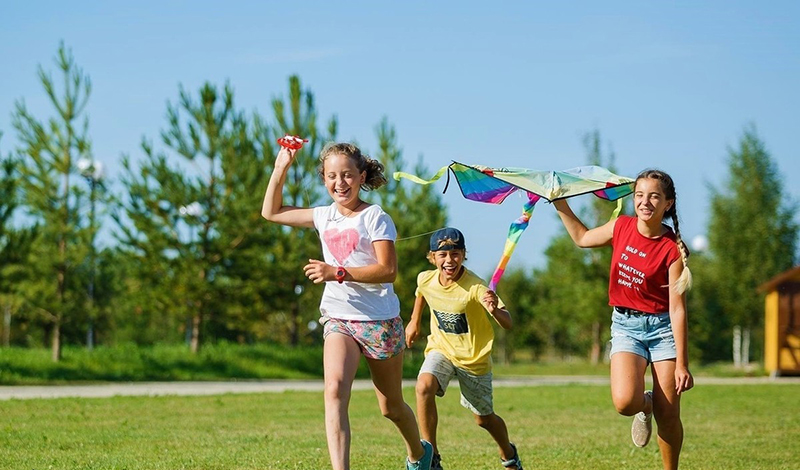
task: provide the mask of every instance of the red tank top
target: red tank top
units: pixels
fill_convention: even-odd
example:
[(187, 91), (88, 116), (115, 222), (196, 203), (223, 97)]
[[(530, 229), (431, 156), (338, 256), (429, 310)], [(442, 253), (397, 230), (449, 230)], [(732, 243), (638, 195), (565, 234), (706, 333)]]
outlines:
[(612, 241), (613, 252), (610, 272), (609, 295), (609, 305), (628, 308), (650, 313), (664, 313), (669, 311), (669, 267), (681, 257), (674, 233), (671, 229), (661, 237), (651, 239), (639, 234), (637, 227), (637, 218), (629, 216), (620, 216), (615, 223)]

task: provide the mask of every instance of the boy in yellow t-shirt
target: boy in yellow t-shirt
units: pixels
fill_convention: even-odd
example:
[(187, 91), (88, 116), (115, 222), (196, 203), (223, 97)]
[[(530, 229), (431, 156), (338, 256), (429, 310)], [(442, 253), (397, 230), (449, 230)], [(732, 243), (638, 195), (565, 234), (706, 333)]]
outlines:
[(431, 470), (443, 470), (436, 435), (438, 416), (435, 397), (444, 395), (450, 380), (457, 376), (461, 392), (461, 405), (473, 412), (477, 424), (488, 431), (499, 446), (502, 465), (509, 469), (523, 470), (516, 448), (509, 440), (507, 428), (504, 421), (493, 410), (492, 392), (491, 353), (494, 335), (489, 315), (504, 329), (510, 329), (512, 325), (511, 316), (497, 295), (487, 287), (484, 281), (463, 266), (466, 252), (464, 236), (458, 229), (448, 227), (439, 230), (431, 236), (428, 259), (437, 269), (422, 272), (418, 275), (415, 306), (406, 331), (406, 341), (409, 348), (419, 336), (422, 313), (426, 305), (430, 306), (431, 316), (430, 328), (424, 361), (419, 374), (416, 386), (417, 411), (422, 437), (433, 444), (434, 456)]

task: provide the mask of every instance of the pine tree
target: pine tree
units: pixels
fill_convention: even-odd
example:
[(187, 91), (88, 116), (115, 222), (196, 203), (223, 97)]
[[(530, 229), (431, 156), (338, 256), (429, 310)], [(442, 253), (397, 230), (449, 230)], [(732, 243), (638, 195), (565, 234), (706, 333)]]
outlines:
[(19, 284), (25, 280), (27, 272), (25, 268), (30, 252), (30, 245), (35, 235), (35, 230), (31, 228), (16, 229), (12, 225), (12, 217), (19, 205), (19, 162), (10, 156), (4, 158), (0, 157), (0, 310), (3, 316), (1, 345), (8, 347), (11, 342), (11, 317), (13, 312), (19, 309), (22, 303), (22, 299), (19, 293)]
[(706, 252), (694, 250), (691, 254), (690, 262), (693, 278), (692, 294), (687, 297), (687, 305), (690, 321), (688, 325), (689, 329), (689, 354), (692, 360), (696, 359), (702, 363), (708, 363), (730, 360), (731, 338), (732, 326), (730, 317), (721, 305), (718, 285), (715, 281), (714, 262)]
[[(336, 139), (338, 122), (335, 116), (330, 118), (324, 131), (319, 129), (317, 123), (317, 112), (312, 91), (303, 88), (298, 76), (290, 76), (288, 96), (284, 98), (274, 98), (271, 102), (276, 123), (271, 132), (261, 132), (261, 142), (275, 142), (277, 138), (286, 134), (299, 136), (309, 140), (297, 154), (287, 174), (283, 196), (284, 204), (299, 207), (311, 207), (331, 202), (323, 189), (318, 169), (320, 163), (318, 157), (325, 142)], [(280, 313), (274, 320), (284, 319), (278, 327), (288, 327), (287, 333), (290, 344), (296, 345), (300, 343), (302, 324), (306, 321), (312, 321), (319, 317), (318, 306), (322, 291), (311, 283), (305, 276), (302, 269), (310, 259), (321, 259), (320, 240), (316, 232), (308, 229), (292, 227), (282, 227), (262, 221), (263, 225), (278, 227), (279, 235), (275, 237), (276, 245), (271, 263), (277, 271), (268, 281), (283, 294), (273, 296), (269, 306)], [(272, 148), (263, 186), (259, 194), (262, 200), (278, 149)]]
[(77, 186), (75, 178), (77, 159), (91, 157), (91, 144), (88, 134), (88, 118), (84, 113), (91, 90), (90, 80), (76, 64), (72, 54), (62, 43), (56, 56), (56, 64), (63, 77), (63, 94), (59, 96), (53, 78), (39, 66), (38, 76), (56, 113), (46, 124), (39, 121), (26, 108), (24, 101), (17, 101), (12, 118), (21, 146), (18, 153), (23, 157), (21, 184), (26, 208), (42, 229), (34, 244), (35, 255), (31, 257), (32, 282), (26, 284), (25, 295), (27, 302), (48, 320), (53, 361), (58, 361), (61, 355), (62, 329), (64, 322), (80, 313), (85, 305), (86, 297), (81, 287), (81, 280), (75, 277), (77, 267), (86, 256), (89, 234), (81, 209), (83, 190)]
[(708, 231), (712, 268), (720, 305), (735, 325), (742, 327), (743, 336), (735, 337), (734, 350), (742, 353), (733, 355), (736, 365), (746, 365), (749, 361), (749, 341), (751, 329), (760, 327), (763, 317), (763, 301), (756, 291), (757, 286), (793, 265), (797, 247), (798, 225), (793, 221), (798, 208), (785, 200), (779, 171), (758, 135), (753, 125), (745, 129), (737, 147), (728, 149), (728, 181), (720, 188), (711, 188), (711, 214)]
[(498, 286), (498, 294), (503, 300), (514, 321), (513, 328), (506, 337), (505, 354), (508, 361), (513, 361), (515, 351), (522, 348), (527, 348), (536, 359), (547, 349), (553, 350), (555, 346), (548, 341), (555, 336), (552, 332), (554, 323), (545, 309), (539, 307), (539, 301), (546, 297), (542, 293), (543, 283), (536, 281), (536, 273), (533, 269), (529, 272), (522, 268), (510, 268), (504, 274), (502, 281)]
[[(398, 232), (396, 247), (398, 262), (398, 274), (394, 286), (401, 303), (401, 311), (409, 315), (414, 305), (417, 275), (423, 270), (434, 269), (426, 257), (429, 250), (430, 233), (445, 226), (447, 222), (447, 213), (440, 197), (433, 186), (410, 184), (406, 180), (396, 181), (391, 177), (394, 172), (405, 171), (405, 162), (397, 142), (396, 131), (385, 116), (375, 128), (379, 148), (374, 157), (384, 165), (388, 182), (386, 186), (377, 190), (375, 195), (383, 209), (392, 217)], [(412, 172), (418, 174), (428, 174), (428, 169), (420, 158)]]
[[(378, 151), (371, 156), (383, 163), (388, 184), (366, 198), (374, 198), (392, 218), (397, 230), (397, 239), (395, 246), (398, 262), (398, 273), (393, 286), (400, 301), (401, 313), (407, 320), (413, 308), (417, 283), (417, 275), (423, 270), (435, 269), (426, 258), (429, 248), (430, 233), (447, 225), (447, 213), (439, 195), (435, 191), (434, 186), (410, 184), (405, 180), (397, 181), (391, 176), (394, 172), (405, 171), (405, 162), (398, 144), (395, 130), (385, 116), (375, 128), (378, 145)], [(420, 158), (412, 171), (417, 174), (427, 174), (428, 170)]]
[[(192, 351), (198, 351), (204, 336), (209, 340), (251, 341), (262, 338), (300, 342), (301, 312), (307, 311), (306, 300), (318, 294), (305, 292), (306, 280), (301, 269), (310, 257), (318, 257), (320, 243), (310, 230), (293, 230), (262, 221), (259, 210), (277, 150), (276, 139), (285, 134), (301, 135), (311, 140), (299, 154), (287, 180), (287, 204), (309, 206), (319, 202), (320, 195), (315, 156), (323, 138), (318, 134), (312, 93), (302, 90), (298, 77), (291, 77), (288, 101), (273, 99), (276, 125), (269, 125), (256, 113), (250, 119), (234, 107), (233, 90), (227, 85), (221, 92), (208, 83), (201, 88), (198, 101), (181, 88), (178, 104), (168, 106), (168, 128), (161, 133), (166, 151), (157, 151), (146, 139), (142, 145), (146, 157), (137, 169), (129, 158), (124, 159), (125, 175), (122, 181), (128, 192), (124, 214), (118, 214), (119, 237), (129, 256), (141, 261), (135, 264), (137, 284), (128, 287), (147, 294), (138, 296), (133, 308), (142, 312), (166, 312), (160, 320), (147, 313), (148, 323), (156, 321), (173, 330), (185, 322), (185, 335)], [(330, 121), (329, 132), (335, 134), (335, 120)]]
[(150, 141), (142, 140), (145, 157), (137, 170), (128, 156), (123, 161), (125, 172), (122, 182), (127, 191), (124, 213), (115, 215), (119, 228), (118, 237), (131, 257), (139, 258), (137, 278), (141, 284), (131, 287), (146, 293), (138, 308), (165, 312), (162, 322), (169, 327), (177, 327), (185, 321), (185, 333), (192, 352), (196, 353), (200, 346), (202, 333), (224, 338), (226, 327), (232, 329), (241, 326), (229, 316), (241, 299), (241, 286), (229, 274), (236, 264), (238, 250), (248, 247), (254, 234), (264, 229), (257, 221), (257, 203), (263, 159), (257, 152), (243, 112), (235, 109), (232, 89), (227, 84), (222, 91), (207, 83), (200, 89), (198, 100), (181, 87), (177, 104), (167, 105), (167, 127), (161, 134), (161, 141), (168, 151), (156, 151)]
[[(591, 306), (585, 312), (587, 320), (591, 323), (591, 338), (590, 361), (595, 364), (599, 362), (602, 353), (601, 346), (607, 341), (610, 324), (608, 301), (609, 269), (612, 253), (610, 249), (586, 250), (586, 283), (584, 295), (591, 299)], [(584, 146), (588, 152), (588, 164), (607, 167), (612, 173), (617, 171), (614, 164), (615, 156), (613, 150), (609, 150), (609, 154), (603, 155), (601, 147), (603, 143), (598, 129), (584, 135)], [(617, 204), (600, 198), (591, 197), (589, 205), (584, 214), (584, 218), (591, 227), (596, 227), (608, 222)]]
[[(611, 253), (607, 248), (586, 250), (576, 247), (567, 233), (562, 229), (561, 234), (553, 238), (545, 252), (547, 263), (545, 269), (534, 271), (534, 279), (543, 294), (537, 305), (551, 316), (549, 343), (551, 347), (572, 354), (582, 354), (588, 352), (589, 359), (594, 363), (599, 362), (610, 322), (608, 299), (609, 270)], [(587, 195), (580, 203), (584, 204), (578, 212), (582, 221), (590, 228), (605, 224), (609, 219), (617, 204)], [(595, 130), (584, 136), (588, 164), (603, 166), (614, 172), (614, 151), (603, 156), (600, 132)]]

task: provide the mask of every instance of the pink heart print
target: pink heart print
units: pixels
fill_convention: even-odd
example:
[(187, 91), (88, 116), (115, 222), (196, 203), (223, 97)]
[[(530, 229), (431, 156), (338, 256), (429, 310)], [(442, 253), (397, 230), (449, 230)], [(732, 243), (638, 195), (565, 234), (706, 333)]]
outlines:
[(359, 239), (359, 235), (356, 229), (351, 228), (340, 231), (334, 228), (324, 232), (323, 239), (329, 250), (339, 264), (343, 265), (346, 259), (355, 251)]

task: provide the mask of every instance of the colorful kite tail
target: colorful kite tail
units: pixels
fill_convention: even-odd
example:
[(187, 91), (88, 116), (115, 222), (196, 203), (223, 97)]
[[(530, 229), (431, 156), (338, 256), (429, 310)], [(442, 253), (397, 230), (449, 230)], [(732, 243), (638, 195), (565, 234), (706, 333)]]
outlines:
[(506, 241), (504, 247), (503, 253), (496, 269), (492, 276), (489, 287), (494, 292), (500, 280), (522, 234), (528, 226), (530, 218), (534, 209), (535, 205), (539, 200), (541, 196), (528, 192), (528, 201), (523, 207), (523, 214), (517, 219), (511, 223)]
[(427, 180), (421, 178), (415, 175), (405, 172), (394, 172), (393, 177), (396, 181), (400, 181), (401, 177), (407, 179), (417, 184), (426, 185), (431, 184), (437, 181), (450, 167), (450, 164), (439, 169), (433, 177)]

